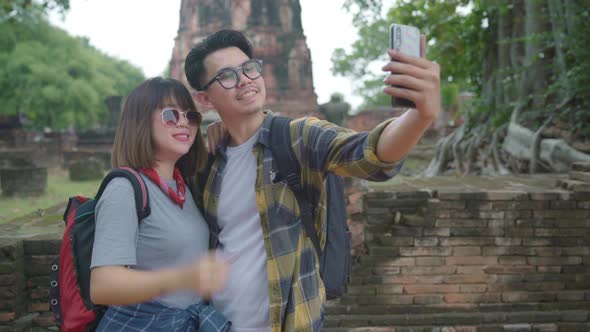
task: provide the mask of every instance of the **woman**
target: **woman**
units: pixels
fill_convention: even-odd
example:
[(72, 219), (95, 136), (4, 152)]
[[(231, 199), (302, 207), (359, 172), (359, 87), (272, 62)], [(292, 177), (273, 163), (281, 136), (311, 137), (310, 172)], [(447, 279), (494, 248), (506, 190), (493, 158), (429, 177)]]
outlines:
[(150, 215), (138, 223), (132, 186), (125, 178), (116, 178), (109, 183), (96, 206), (96, 228), (91, 267), (91, 298), (94, 303), (110, 306), (96, 330), (109, 332), (131, 330), (154, 331), (193, 331), (199, 329), (198, 322), (202, 331), (208, 330), (203, 324), (218, 322), (204, 320), (203, 317), (219, 318), (221, 331), (230, 326), (221, 315), (201, 301), (223, 288), (227, 273), (226, 263), (215, 260), (215, 256), (207, 252), (209, 235), (208, 226), (197, 208), (184, 180), (202, 169), (207, 163), (207, 154), (199, 128), (201, 120), (189, 91), (179, 81), (157, 77), (145, 81), (130, 93), (125, 102), (116, 134), (112, 156), (112, 167), (131, 167), (139, 170), (149, 192)]

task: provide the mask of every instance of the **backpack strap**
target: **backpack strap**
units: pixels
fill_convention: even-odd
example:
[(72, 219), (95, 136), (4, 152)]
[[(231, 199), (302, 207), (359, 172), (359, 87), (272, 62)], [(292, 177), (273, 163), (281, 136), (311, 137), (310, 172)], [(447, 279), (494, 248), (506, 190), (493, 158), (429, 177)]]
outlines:
[[(207, 163), (205, 169), (201, 172), (197, 173), (196, 177), (191, 177), (191, 186), (195, 186), (196, 193), (192, 193), (195, 198), (197, 206), (201, 211), (204, 215), (205, 211), (204, 210), (204, 194), (206, 183), (210, 174), (213, 164), (215, 160), (215, 155), (211, 154), (207, 154), (207, 159), (208, 157)], [(196, 180), (196, 186), (194, 185)]]
[(288, 185), (294, 193), (300, 209), (301, 219), (307, 236), (312, 242), (319, 258), (322, 252), (318, 235), (315, 229), (313, 214), (313, 208), (306, 195), (301, 184), (300, 167), (299, 163), (296, 157), (291, 143), (290, 130), (290, 125), (291, 119), (283, 116), (273, 116), (271, 120), (270, 129), (270, 146), (273, 156), (277, 163), (279, 172), (281, 176), (276, 179), (285, 179)]
[(127, 167), (120, 168), (116, 168), (111, 170), (103, 180), (95, 197), (95, 200), (98, 201), (109, 182), (114, 178), (123, 177), (127, 179), (131, 182), (134, 191), (135, 205), (139, 221), (147, 217), (151, 212), (149, 204), (149, 195), (144, 181), (137, 170)]
[(193, 194), (198, 208), (201, 212), (207, 223), (209, 227), (209, 249), (215, 249), (219, 246), (219, 241), (218, 237), (220, 230), (218, 224), (213, 222), (208, 216), (205, 210), (204, 196), (206, 184), (212, 169), (216, 156), (212, 154), (207, 154), (208, 158), (206, 166), (204, 170), (191, 179), (193, 179), (193, 184), (196, 180), (196, 193)]

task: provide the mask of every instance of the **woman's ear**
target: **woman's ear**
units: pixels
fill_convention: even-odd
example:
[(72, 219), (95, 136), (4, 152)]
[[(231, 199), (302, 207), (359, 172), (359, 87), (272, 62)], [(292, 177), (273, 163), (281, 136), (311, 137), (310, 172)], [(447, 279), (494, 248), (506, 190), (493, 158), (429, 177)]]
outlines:
[(210, 109), (214, 108), (213, 104), (211, 102), (208, 97), (207, 93), (204, 91), (197, 91), (196, 96), (196, 101), (199, 106)]

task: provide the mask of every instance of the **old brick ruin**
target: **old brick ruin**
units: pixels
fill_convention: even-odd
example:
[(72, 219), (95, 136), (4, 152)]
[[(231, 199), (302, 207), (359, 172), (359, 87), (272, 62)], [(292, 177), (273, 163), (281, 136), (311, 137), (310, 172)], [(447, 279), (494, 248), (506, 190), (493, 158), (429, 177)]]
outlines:
[(295, 118), (312, 114), (317, 111), (317, 97), (314, 91), (311, 59), (301, 22), (301, 7), (298, 0), (182, 0), (179, 27), (170, 64), (170, 76), (182, 81), (188, 86), (184, 73), (184, 60), (192, 45), (217, 30), (227, 28), (244, 32), (254, 45), (254, 56), (264, 60), (264, 77), (267, 93), (267, 108), (275, 112)]
[[(575, 165), (569, 176), (551, 175), (516, 178), (460, 178), (408, 179), (394, 185), (378, 186), (354, 183), (350, 187), (348, 212), (353, 233), (353, 267), (352, 280), (344, 297), (327, 304), (325, 331), (381, 332), (438, 331), (470, 332), (529, 331), (590, 331), (590, 165)], [(49, 272), (51, 263), (58, 251), (63, 226), (60, 217), (63, 206), (42, 214), (35, 214), (21, 220), (0, 226), (0, 331), (48, 331), (55, 327), (49, 309)]]
[(352, 281), (345, 296), (328, 305), (324, 331), (335, 332), (443, 332), (590, 331), (590, 164), (575, 164), (568, 176), (543, 175), (536, 177), (510, 178), (476, 177), (465, 179), (451, 177), (407, 180), (390, 187), (370, 187), (368, 192), (350, 194), (348, 212), (352, 220), (353, 242), (356, 262), (353, 268)]

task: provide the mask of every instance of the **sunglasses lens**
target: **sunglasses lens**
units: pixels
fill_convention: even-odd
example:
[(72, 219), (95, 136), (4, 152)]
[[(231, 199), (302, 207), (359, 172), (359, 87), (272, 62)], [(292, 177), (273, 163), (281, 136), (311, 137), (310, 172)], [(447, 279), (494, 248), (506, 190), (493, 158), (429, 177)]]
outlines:
[(194, 111), (190, 111), (186, 113), (186, 117), (189, 124), (189, 125), (193, 126), (197, 126), (200, 124), (201, 120), (201, 114), (198, 112)]
[(167, 126), (176, 126), (179, 120), (179, 114), (177, 110), (171, 109), (167, 109), (162, 112), (162, 120), (165, 124)]

